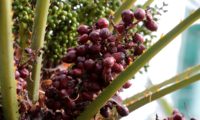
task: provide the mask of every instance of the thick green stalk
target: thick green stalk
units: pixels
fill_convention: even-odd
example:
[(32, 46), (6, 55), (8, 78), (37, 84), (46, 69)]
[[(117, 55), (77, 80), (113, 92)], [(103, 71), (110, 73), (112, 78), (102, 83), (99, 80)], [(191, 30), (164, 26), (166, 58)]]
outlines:
[(16, 89), (16, 84), (14, 73), (15, 73), (14, 66), (14, 56), (13, 58), (14, 52), (13, 47), (12, 28), (12, 17), (11, 8), (12, 0), (0, 0), (0, 65), (0, 76), (1, 88), (1, 92), (3, 99), (2, 98), (3, 106), (3, 114), (6, 120), (17, 120), (19, 119), (18, 106), (17, 96)]
[(105, 88), (101, 94), (97, 97), (97, 99), (90, 104), (83, 113), (82, 112), (78, 118), (78, 120), (84, 120), (82, 119), (88, 120), (94, 115), (95, 115), (102, 106), (115, 94), (117, 90), (118, 90), (130, 79), (135, 75), (137, 71), (138, 71), (158, 53), (162, 49), (168, 44), (177, 36), (182, 32), (194, 22), (200, 18), (200, 8), (197, 10), (192, 14), (180, 23), (174, 28), (164, 36), (157, 42), (145, 52), (137, 59), (129, 66), (128, 66), (126, 70), (124, 71), (119, 75), (117, 77), (109, 86)]
[[(157, 100), (158, 104), (162, 107), (163, 112), (167, 115), (170, 115), (173, 109), (171, 105), (170, 105), (166, 99), (162, 98), (161, 98)], [(148, 83), (148, 88), (153, 86), (153, 84), (150, 79), (147, 79)], [(145, 94), (144, 92), (143, 96)]]
[(143, 6), (142, 7), (142, 8), (146, 8), (152, 3), (153, 3), (154, 0), (147, 0)]
[(192, 67), (181, 73), (173, 77), (172, 78), (161, 83), (153, 86), (145, 90), (144, 91), (137, 94), (123, 101), (123, 103), (127, 105), (132, 103), (138, 99), (138, 98), (142, 97), (147, 93), (149, 93), (149, 91), (154, 92), (160, 89), (165, 86), (169, 85), (175, 82), (184, 80), (184, 79), (189, 77), (200, 71), (200, 65), (199, 65)]
[[(50, 0), (37, 0), (36, 7), (34, 22), (33, 27), (32, 44), (31, 46), (33, 50), (39, 50), (43, 47), (45, 34), (45, 31), (47, 19), (48, 11), (50, 3)], [(36, 62), (33, 66), (31, 78), (32, 79), (28, 81), (28, 86), (29, 96), (35, 103), (38, 99), (39, 93), (39, 85), (41, 77), (40, 75), (41, 73), (42, 55), (41, 53), (40, 56), (37, 57)]]
[(146, 104), (151, 102), (159, 98), (164, 96), (177, 90), (187, 86), (199, 80), (200, 80), (200, 73), (199, 73), (195, 75), (194, 75), (191, 77), (175, 83), (176, 84), (174, 84), (170, 86), (168, 86), (158, 91), (148, 93), (142, 98), (137, 98), (139, 99), (132, 104), (128, 106), (128, 108), (131, 112), (132, 111), (142, 106), (146, 105)]
[(20, 41), (20, 45), (21, 51), (20, 49), (20, 54), (22, 58), (20, 62), (21, 65), (24, 61), (28, 60), (27, 59), (24, 55), (24, 50), (27, 46), (28, 37), (28, 33), (26, 29), (27, 25), (28, 24), (22, 23), (21, 23), (19, 27), (19, 31)]
[[(131, 9), (129, 8), (133, 7), (134, 3), (138, 0), (127, 0), (123, 2), (123, 3), (114, 14), (113, 19), (114, 24), (119, 23), (121, 19), (121, 12), (126, 9)], [(112, 25), (111, 26), (110, 24), (109, 29), (112, 30)]]

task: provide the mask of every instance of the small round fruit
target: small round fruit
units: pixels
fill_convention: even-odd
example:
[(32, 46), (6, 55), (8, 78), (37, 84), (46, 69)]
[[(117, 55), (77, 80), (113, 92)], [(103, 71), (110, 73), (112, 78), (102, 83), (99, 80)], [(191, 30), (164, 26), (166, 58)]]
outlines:
[(81, 35), (78, 39), (78, 43), (81, 44), (85, 44), (89, 39), (89, 38), (88, 34), (85, 34)]
[(145, 24), (144, 24), (146, 28), (150, 30), (151, 31), (157, 31), (158, 27), (158, 26), (155, 21), (151, 20), (149, 20), (145, 21)]
[(134, 19), (134, 13), (130, 10), (124, 10), (121, 15), (122, 17), (122, 21), (126, 24), (128, 25), (132, 23)]
[(125, 28), (124, 24), (120, 23), (121, 24), (118, 24), (115, 26), (115, 30), (116, 29), (118, 33), (122, 34), (125, 30)]
[(100, 28), (107, 28), (109, 25), (109, 21), (105, 18), (100, 18), (97, 23), (97, 27)]
[(134, 37), (133, 35), (133, 40), (131, 40), (135, 43), (143, 43), (144, 42), (144, 38), (138, 33), (135, 33)]
[(129, 111), (127, 107), (123, 106), (121, 106), (117, 105), (116, 108), (119, 115), (123, 117), (123, 116), (127, 116), (129, 113)]
[(134, 55), (136, 55), (137, 56), (142, 54), (145, 49), (145, 46), (141, 44), (142, 45), (137, 46), (134, 51)]
[(111, 34), (108, 28), (104, 28), (100, 30), (100, 34), (99, 32), (101, 38), (103, 39), (107, 39)]
[(127, 82), (123, 85), (123, 88), (128, 89), (130, 86), (131, 88), (132, 83), (131, 85), (131, 81), (130, 83), (129, 81)]
[(118, 73), (122, 72), (124, 69), (123, 65), (116, 63), (115, 63), (112, 68), (112, 71)]
[(92, 31), (89, 35), (89, 39), (90, 37), (91, 42), (96, 43), (100, 40), (100, 31), (99, 30), (96, 30)]
[(138, 20), (143, 20), (144, 19), (146, 14), (145, 12), (146, 11), (141, 8), (137, 8), (135, 12), (134, 13), (134, 17)]
[(75, 62), (77, 55), (76, 56), (76, 51), (75, 50), (71, 50), (64, 56), (63, 61), (63, 62), (70, 63)]
[(93, 69), (95, 65), (95, 61), (91, 59), (89, 59), (85, 61), (84, 64), (84, 68), (87, 70), (92, 70)]
[(89, 27), (86, 25), (80, 25), (77, 30), (77, 31), (80, 35), (87, 34), (89, 31)]
[(114, 65), (115, 61), (116, 61), (114, 57), (106, 57), (103, 61), (103, 65), (106, 67), (112, 67)]
[(20, 74), (20, 77), (24, 79), (25, 79), (29, 76), (29, 72), (26, 68), (22, 68), (24, 69), (19, 70)]

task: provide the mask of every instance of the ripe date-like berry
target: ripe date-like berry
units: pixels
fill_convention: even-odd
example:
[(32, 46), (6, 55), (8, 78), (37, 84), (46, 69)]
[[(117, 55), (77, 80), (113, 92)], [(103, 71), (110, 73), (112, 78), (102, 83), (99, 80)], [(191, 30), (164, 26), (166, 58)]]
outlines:
[(134, 13), (130, 10), (124, 10), (121, 15), (122, 17), (123, 22), (128, 25), (132, 23), (134, 19)]
[(134, 13), (134, 17), (138, 20), (143, 20), (144, 19), (146, 14), (145, 12), (146, 11), (140, 8), (137, 8), (135, 12)]
[(142, 45), (137, 46), (134, 51), (134, 55), (137, 55), (135, 56), (140, 55), (141, 55), (145, 49), (145, 46), (141, 44)]
[(123, 65), (116, 63), (115, 63), (112, 68), (113, 71), (117, 73), (119, 73), (123, 71), (124, 69)]
[(133, 42), (136, 43), (143, 43), (144, 42), (144, 38), (140, 35), (141, 34), (135, 33), (133, 37)]
[(115, 58), (116, 62), (121, 62), (124, 58), (125, 60), (125, 54), (122, 52), (116, 52), (118, 53), (114, 53), (113, 56)]
[(29, 71), (25, 68), (21, 68), (23, 69), (19, 70), (20, 74), (20, 77), (24, 79), (26, 79), (29, 75)]
[(108, 37), (108, 42), (115, 42), (117, 38), (115, 37), (117, 36), (112, 35)]
[(108, 28), (104, 28), (100, 30), (100, 36), (103, 40), (104, 39), (108, 38), (111, 34)]
[(127, 81), (129, 82), (126, 82), (123, 86), (123, 88), (127, 89), (127, 88), (131, 87), (132, 83), (131, 85), (131, 82)]
[(156, 31), (158, 29), (158, 25), (154, 22), (156, 21), (151, 20), (147, 20), (147, 22), (146, 20), (144, 24), (145, 26), (145, 27), (151, 31)]
[(112, 67), (114, 65), (115, 61), (116, 61), (114, 57), (108, 57), (104, 58), (103, 62), (104, 66), (108, 67)]
[(89, 34), (89, 36), (90, 40), (94, 43), (97, 43), (100, 39), (100, 31), (99, 30), (95, 30), (93, 31)]
[(78, 39), (78, 43), (81, 44), (85, 44), (89, 39), (89, 38), (88, 34), (85, 34), (81, 35)]
[(184, 120), (181, 114), (179, 113), (173, 115), (173, 120)]
[(17, 69), (15, 72), (15, 79), (18, 79), (20, 77), (20, 73)]
[(93, 69), (95, 65), (95, 61), (91, 59), (89, 59), (84, 62), (84, 66), (86, 70), (92, 70)]
[(81, 69), (77, 68), (75, 70), (74, 68), (71, 72), (72, 75), (75, 76), (80, 76), (84, 73), (83, 72)]
[(109, 21), (105, 18), (100, 18), (97, 23), (97, 27), (100, 28), (107, 28), (109, 25)]
[(117, 111), (120, 116), (127, 116), (129, 113), (129, 111), (127, 107), (123, 106), (119, 106), (117, 105), (116, 107)]
[(90, 52), (94, 54), (98, 54), (101, 50), (101, 45), (99, 44), (93, 44), (95, 45), (91, 45), (89, 48)]
[(118, 33), (122, 34), (125, 30), (125, 28), (124, 23), (120, 23), (116, 25), (115, 24), (115, 29), (116, 29)]
[(81, 55), (81, 56), (85, 55), (86, 51), (86, 49), (85, 45), (81, 45), (76, 47), (77, 53), (77, 55)]
[(77, 54), (75, 50), (71, 50), (64, 56), (63, 61), (67, 63), (71, 63), (75, 61), (77, 56), (76, 54)]
[(87, 34), (88, 34), (89, 30), (89, 27), (86, 25), (80, 25), (77, 30), (80, 35)]
[(109, 107), (104, 107), (100, 109), (100, 113), (103, 117), (108, 118), (110, 115), (110, 111)]

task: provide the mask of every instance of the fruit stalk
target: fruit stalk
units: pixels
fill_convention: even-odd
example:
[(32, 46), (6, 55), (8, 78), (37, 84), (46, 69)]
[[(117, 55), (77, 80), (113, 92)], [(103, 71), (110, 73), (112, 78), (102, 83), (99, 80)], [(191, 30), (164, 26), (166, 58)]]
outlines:
[(144, 96), (144, 94), (149, 92), (150, 91), (158, 91), (156, 90), (163, 88), (161, 87), (167, 86), (175, 82), (184, 80), (184, 78), (190, 77), (195, 74), (199, 71), (200, 71), (200, 65), (198, 65), (193, 67), (192, 67), (185, 71), (175, 76), (168, 80), (166, 80), (163, 82), (159, 84), (153, 86), (145, 90), (144, 91), (137, 94), (131, 97), (124, 100), (123, 103), (127, 105), (127, 106), (132, 103), (132, 102), (137, 100), (139, 98), (143, 96)]
[(97, 98), (97, 99), (90, 104), (83, 113), (81, 113), (77, 120), (88, 119), (92, 118), (93, 115), (98, 112), (98, 111), (106, 102), (110, 98), (115, 94), (117, 90), (118, 90), (130, 79), (137, 73), (140, 68), (141, 68), (148, 62), (161, 50), (168, 44), (177, 36), (182, 32), (194, 22), (200, 18), (200, 8), (180, 23), (174, 28), (170, 31), (157, 42), (151, 47), (141, 56), (123, 72), (106, 88), (103, 91)]
[[(47, 19), (48, 11), (50, 3), (50, 0), (38, 0), (36, 4), (35, 18), (34, 21), (33, 28), (32, 43), (31, 48), (36, 51), (40, 51), (44, 44), (45, 31)], [(41, 74), (42, 56), (42, 51), (41, 54), (36, 58), (36, 62), (33, 66), (32, 72), (31, 79), (29, 79), (28, 84), (29, 97), (31, 98), (33, 102), (36, 102), (38, 100), (39, 92), (39, 85), (41, 77), (40, 74)]]
[(200, 74), (195, 74), (197, 75), (194, 75), (189, 78), (185, 79), (170, 86), (166, 87), (161, 90), (154, 92), (150, 94), (148, 94), (139, 100), (128, 106), (129, 110), (131, 111), (135, 110), (140, 107), (146, 105), (146, 104), (151, 102), (159, 98), (164, 96), (177, 90), (187, 86), (199, 80), (200, 80)]
[(18, 120), (19, 116), (18, 109), (17, 95), (16, 90), (16, 83), (14, 73), (14, 62), (13, 64), (14, 57), (13, 59), (14, 52), (13, 47), (12, 28), (12, 19), (11, 8), (12, 0), (1, 0), (0, 3), (0, 26), (0, 64), (1, 62), (0, 71), (0, 78), (1, 88), (1, 92), (3, 99), (2, 101), (3, 105), (3, 112), (5, 119), (10, 120)]

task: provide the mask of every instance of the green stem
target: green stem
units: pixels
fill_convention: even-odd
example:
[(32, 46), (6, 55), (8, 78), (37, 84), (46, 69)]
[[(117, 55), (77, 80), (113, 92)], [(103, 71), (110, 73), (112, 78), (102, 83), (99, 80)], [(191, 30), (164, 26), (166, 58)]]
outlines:
[(94, 115), (95, 115), (102, 106), (115, 94), (117, 90), (118, 90), (130, 79), (135, 75), (137, 71), (138, 71), (148, 62), (162, 49), (168, 44), (178, 35), (182, 32), (200, 17), (200, 8), (197, 10), (192, 14), (180, 23), (173, 29), (164, 36), (157, 42), (145, 52), (137, 59), (129, 66), (128, 66), (126, 70), (124, 71), (119, 75), (117, 77), (109, 86), (105, 88), (95, 101), (94, 101), (88, 106), (84, 112), (82, 112), (78, 118), (78, 120), (84, 120), (82, 119), (88, 120)]
[[(114, 16), (113, 20), (114, 24), (119, 23), (121, 19), (121, 12), (126, 9), (131, 9), (129, 8), (133, 7), (134, 3), (138, 0), (127, 0), (123, 2), (123, 3), (114, 14)], [(109, 27), (110, 31), (111, 30), (113, 29), (111, 24)]]
[(137, 100), (139, 98), (145, 95), (145, 93), (149, 93), (149, 91), (153, 91), (154, 92), (160, 89), (165, 86), (169, 85), (177, 81), (180, 81), (185, 79), (186, 78), (190, 77), (190, 76), (195, 74), (196, 73), (200, 71), (200, 65), (199, 65), (192, 67), (185, 71), (175, 76), (170, 79), (163, 82), (157, 85), (152, 86), (152, 87), (145, 90), (144, 91), (137, 94), (131, 97), (126, 99), (126, 100), (123, 101), (123, 103), (128, 105), (128, 104), (132, 103), (132, 102)]
[(28, 60), (27, 59), (24, 55), (24, 50), (27, 46), (28, 37), (28, 33), (26, 29), (27, 25), (28, 24), (22, 23), (20, 23), (19, 30), (20, 42), (20, 46), (21, 50), (20, 48), (21, 59), (22, 58), (20, 62), (21, 65), (24, 61)]
[(16, 84), (14, 73), (15, 73), (14, 66), (14, 62), (13, 64), (14, 59), (13, 55), (14, 55), (13, 45), (12, 30), (12, 14), (11, 9), (12, 0), (0, 0), (0, 64), (1, 62), (0, 71), (0, 76), (1, 88), (1, 92), (3, 99), (2, 98), (3, 108), (3, 114), (6, 120), (17, 120), (19, 119), (18, 106), (17, 96), (16, 89)]
[(151, 4), (152, 4), (154, 0), (147, 0), (143, 6), (142, 7), (142, 8), (146, 8)]
[[(166, 99), (162, 98), (158, 99), (157, 101), (162, 108), (162, 109), (166, 115), (170, 115), (173, 109), (171, 105), (168, 103)], [(151, 87), (153, 86), (153, 84), (150, 79), (146, 79), (148, 80), (148, 86)], [(145, 94), (144, 92), (143, 96)], [(174, 81), (175, 81), (175, 80), (174, 79)], [(134, 101), (135, 101), (135, 100), (134, 99)]]
[[(45, 34), (45, 31), (47, 19), (48, 11), (50, 3), (50, 0), (37, 0), (36, 6), (35, 17), (33, 27), (32, 44), (32, 46), (31, 46), (33, 50), (40, 50), (43, 46)], [(31, 76), (31, 80), (28, 81), (28, 85), (29, 97), (33, 100), (31, 101), (36, 102), (38, 100), (39, 92), (39, 87), (41, 70), (42, 58), (42, 53), (41, 55), (37, 57), (36, 62), (33, 66), (32, 74)]]
[(171, 105), (170, 105), (166, 99), (162, 98), (161, 97), (158, 101), (159, 104), (161, 105), (162, 109), (166, 115), (170, 115), (172, 113), (173, 109)]
[(128, 108), (131, 112), (132, 111), (142, 106), (146, 105), (146, 104), (155, 100), (166, 95), (175, 91), (182, 88), (187, 86), (199, 80), (200, 80), (200, 73), (195, 75), (194, 75), (191, 77), (184, 80), (178, 82), (170, 86), (168, 86), (162, 89), (161, 90), (146, 94), (143, 98), (137, 98), (139, 99), (132, 104), (128, 106)]

